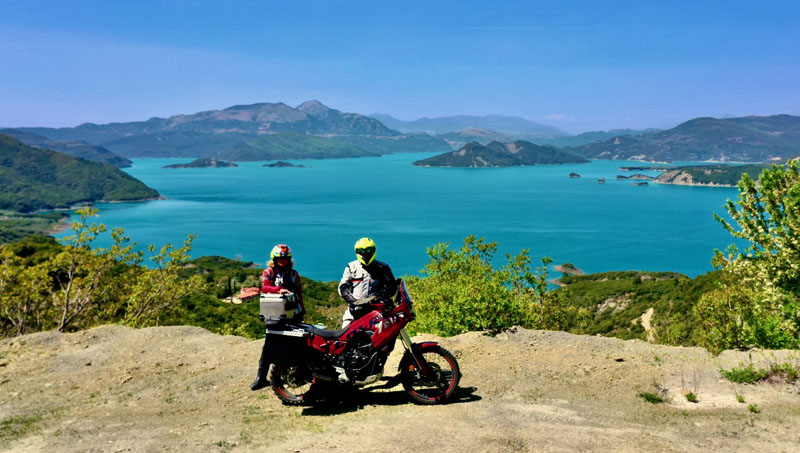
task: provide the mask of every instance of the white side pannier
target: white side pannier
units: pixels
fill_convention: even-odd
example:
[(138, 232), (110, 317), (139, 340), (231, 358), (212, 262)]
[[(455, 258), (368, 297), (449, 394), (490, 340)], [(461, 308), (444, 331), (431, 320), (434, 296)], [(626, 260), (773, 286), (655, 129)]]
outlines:
[(283, 316), (287, 319), (293, 319), (298, 309), (298, 304), (293, 293), (286, 294), (270, 293), (262, 293), (260, 296), (260, 316), (265, 322), (271, 320), (276, 320)]

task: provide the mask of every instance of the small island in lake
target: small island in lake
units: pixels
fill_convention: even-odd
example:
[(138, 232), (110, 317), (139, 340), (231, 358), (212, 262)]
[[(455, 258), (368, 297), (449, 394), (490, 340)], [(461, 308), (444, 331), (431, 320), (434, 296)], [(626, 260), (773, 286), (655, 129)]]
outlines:
[(181, 168), (212, 168), (235, 167), (239, 167), (236, 163), (220, 160), (213, 158), (201, 158), (189, 163), (183, 164), (174, 164), (165, 166), (162, 168), (168, 168), (172, 169)]
[(735, 187), (745, 172), (753, 179), (757, 179), (760, 174), (764, 169), (770, 166), (766, 164), (752, 164), (750, 165), (705, 165), (674, 167), (669, 169), (656, 178), (655, 182), (666, 184), (727, 187)]
[(522, 166), (548, 164), (583, 163), (589, 163), (587, 159), (552, 146), (548, 145), (543, 146), (524, 141), (517, 141), (506, 144), (494, 141), (487, 145), (483, 145), (477, 142), (472, 142), (465, 145), (460, 150), (445, 153), (422, 160), (414, 162), (414, 166), (437, 167), (467, 167), (476, 168)]
[(669, 167), (661, 166), (631, 166), (627, 167), (620, 167), (619, 170), (622, 171), (664, 171), (669, 169)]
[(627, 179), (634, 180), (652, 180), (655, 178), (654, 177), (642, 174), (636, 174), (629, 176), (621, 175), (617, 175), (616, 178), (618, 180), (629, 180)]
[(262, 167), (283, 168), (305, 168), (305, 166), (303, 165), (296, 165), (288, 162), (282, 161), (278, 161), (276, 162), (262, 165), (264, 166)]
[(569, 174), (570, 179), (571, 178), (580, 178), (581, 176), (580, 174), (573, 172)]

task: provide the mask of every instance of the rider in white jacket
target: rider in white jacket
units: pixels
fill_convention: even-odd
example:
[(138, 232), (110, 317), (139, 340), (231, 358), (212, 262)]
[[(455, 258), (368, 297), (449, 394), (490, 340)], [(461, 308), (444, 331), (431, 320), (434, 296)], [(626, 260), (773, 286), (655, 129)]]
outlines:
[(358, 259), (349, 263), (345, 269), (338, 288), (339, 295), (350, 304), (343, 314), (342, 323), (342, 329), (347, 328), (351, 321), (363, 314), (353, 304), (358, 300), (373, 296), (380, 298), (388, 298), (397, 292), (397, 282), (389, 266), (375, 259), (376, 253), (376, 244), (371, 238), (361, 238), (356, 243), (354, 248)]

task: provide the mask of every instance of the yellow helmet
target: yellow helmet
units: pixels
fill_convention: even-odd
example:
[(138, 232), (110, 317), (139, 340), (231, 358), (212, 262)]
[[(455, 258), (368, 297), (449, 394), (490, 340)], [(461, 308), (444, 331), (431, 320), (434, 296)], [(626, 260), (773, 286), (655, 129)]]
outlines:
[(365, 237), (358, 240), (355, 244), (355, 252), (359, 261), (363, 265), (368, 265), (374, 261), (376, 254), (376, 245), (374, 241), (369, 238)]

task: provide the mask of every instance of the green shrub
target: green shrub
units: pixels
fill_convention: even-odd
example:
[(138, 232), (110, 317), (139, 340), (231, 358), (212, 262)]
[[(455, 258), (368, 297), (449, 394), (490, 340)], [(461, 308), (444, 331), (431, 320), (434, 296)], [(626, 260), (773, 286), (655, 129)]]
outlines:
[(664, 398), (657, 394), (649, 392), (643, 392), (638, 394), (638, 396), (642, 398), (647, 402), (654, 404), (662, 403), (665, 401)]
[(729, 370), (720, 369), (721, 375), (730, 381), (737, 383), (751, 384), (764, 379), (768, 376), (768, 370), (764, 369), (756, 369), (752, 363), (745, 367), (742, 366), (733, 368)]
[(516, 256), (507, 255), (507, 264), (498, 269), (494, 268), (492, 262), (498, 246), (497, 242), (484, 242), (483, 238), (468, 236), (459, 250), (452, 250), (447, 243), (439, 243), (428, 249), (429, 262), (421, 272), (422, 276), (405, 277), (414, 301), (417, 321), (410, 326), (411, 332), (427, 332), (445, 336), (480, 330), (497, 331), (518, 325), (530, 328), (543, 328), (555, 330), (566, 330), (578, 316), (577, 309), (571, 308), (564, 297), (547, 291), (547, 266), (552, 260), (543, 257), (541, 267), (531, 269), (529, 251), (524, 249)]
[(794, 383), (800, 376), (800, 369), (790, 363), (777, 363), (771, 365), (767, 368), (756, 369), (751, 363), (747, 367), (741, 366), (728, 370), (720, 369), (720, 373), (727, 379), (733, 382), (749, 384), (758, 382), (763, 380), (779, 378), (788, 383)]
[(423, 277), (407, 277), (408, 286), (414, 300), (417, 319), (410, 329), (448, 336), (474, 330), (496, 330), (527, 323), (527, 314), (524, 308), (505, 286), (507, 277), (493, 268), (491, 262), (497, 247), (497, 243), (487, 243), (470, 235), (460, 250), (456, 251), (449, 249), (449, 244), (439, 243), (428, 249), (430, 261), (421, 272)]
[(749, 241), (749, 245), (742, 253), (734, 246), (729, 247), (727, 255), (717, 252), (712, 263), (723, 272), (720, 287), (702, 298), (695, 309), (695, 316), (703, 320), (701, 327), (700, 344), (716, 352), (726, 348), (753, 345), (768, 348), (800, 348), (800, 268), (797, 264), (800, 260), (800, 183), (800, 172), (797, 159), (783, 166), (775, 165), (761, 173), (758, 185), (746, 172), (738, 183), (739, 195), (736, 201), (728, 200), (725, 207), (733, 222), (714, 216), (733, 237)]
[(693, 310), (695, 318), (699, 320), (699, 328), (696, 336), (698, 344), (715, 353), (728, 349), (745, 347), (752, 345), (773, 349), (794, 348), (800, 346), (800, 339), (797, 338), (798, 326), (796, 322), (788, 320), (786, 310), (795, 310), (795, 304), (788, 304), (779, 291), (773, 288), (765, 293), (763, 275), (752, 261), (735, 257), (733, 248), (727, 258), (718, 252), (712, 262), (719, 268), (720, 283), (718, 287), (702, 295)]
[(770, 371), (770, 375), (778, 375), (782, 377), (786, 382), (791, 383), (797, 380), (800, 373), (800, 370), (793, 365), (789, 363), (784, 363), (780, 364), (775, 364), (771, 366)]

